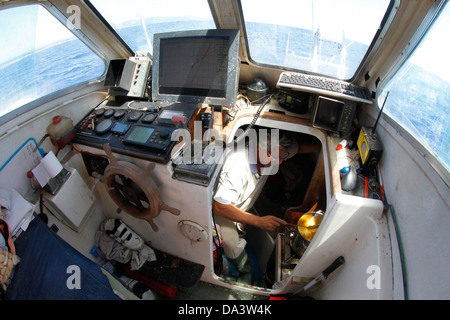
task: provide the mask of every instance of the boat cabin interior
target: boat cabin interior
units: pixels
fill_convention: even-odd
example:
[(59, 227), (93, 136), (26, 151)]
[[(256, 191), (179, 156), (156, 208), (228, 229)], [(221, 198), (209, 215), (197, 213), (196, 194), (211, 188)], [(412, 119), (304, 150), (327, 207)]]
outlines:
[[(447, 1), (215, 0), (176, 1), (35, 0), (0, 1), (0, 181), (2, 277), (2, 299), (379, 299), (450, 299), (448, 282), (450, 209), (450, 78), (449, 47), (450, 7)], [(248, 164), (258, 169), (256, 191), (244, 199), (245, 212), (259, 218), (274, 217), (284, 222), (268, 231), (253, 224), (232, 223), (240, 239), (245, 239), (245, 251), (251, 271), (245, 271), (227, 252), (228, 229), (218, 221), (215, 192), (233, 176), (229, 171)], [(246, 153), (246, 161), (229, 162), (241, 153)], [(249, 188), (251, 181), (235, 174)]]

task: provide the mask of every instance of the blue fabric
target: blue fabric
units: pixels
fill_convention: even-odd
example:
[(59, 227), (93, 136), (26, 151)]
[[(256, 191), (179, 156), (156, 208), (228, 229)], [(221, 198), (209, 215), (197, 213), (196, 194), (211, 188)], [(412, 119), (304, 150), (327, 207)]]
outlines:
[[(35, 217), (26, 231), (15, 241), (16, 253), (22, 260), (16, 267), (12, 281), (6, 292), (5, 299), (30, 300), (114, 300), (120, 299), (113, 291), (106, 276), (102, 272), (99, 266), (84, 256), (72, 247), (51, 230), (40, 218)], [(75, 266), (79, 267), (80, 290), (76, 288), (70, 289), (76, 274), (68, 267)]]

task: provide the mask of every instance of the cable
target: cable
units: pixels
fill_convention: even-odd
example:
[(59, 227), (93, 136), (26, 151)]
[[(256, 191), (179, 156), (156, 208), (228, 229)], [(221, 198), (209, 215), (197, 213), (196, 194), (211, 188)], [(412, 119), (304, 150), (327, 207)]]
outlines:
[(225, 148), (230, 148), (234, 146), (234, 144), (239, 142), (246, 137), (251, 128), (254, 126), (261, 113), (264, 108), (270, 101), (273, 95), (274, 94), (271, 94), (258, 99), (259, 100), (266, 98), (262, 104), (259, 107), (252, 121), (242, 134), (232, 141), (225, 145)]

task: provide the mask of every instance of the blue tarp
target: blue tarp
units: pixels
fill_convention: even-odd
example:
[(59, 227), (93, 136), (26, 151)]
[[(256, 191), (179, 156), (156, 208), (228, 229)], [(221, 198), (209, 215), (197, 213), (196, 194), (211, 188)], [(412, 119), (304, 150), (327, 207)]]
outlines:
[(12, 283), (8, 287), (5, 299), (32, 300), (116, 300), (120, 298), (113, 291), (107, 278), (103, 273), (98, 265), (81, 254), (57, 235), (39, 218), (35, 217), (26, 231), (15, 241), (16, 253), (21, 259), (15, 270)]

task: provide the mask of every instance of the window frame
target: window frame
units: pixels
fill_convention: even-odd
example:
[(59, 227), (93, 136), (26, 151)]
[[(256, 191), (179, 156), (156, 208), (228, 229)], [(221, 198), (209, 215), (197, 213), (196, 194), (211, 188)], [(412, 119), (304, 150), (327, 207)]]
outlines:
[(66, 22), (68, 21), (66, 16), (50, 3), (46, 2), (34, 1), (33, 2), (21, 3), (9, 2), (3, 5), (2, 10), (8, 10), (14, 8), (32, 5), (39, 5), (55, 18), (57, 20), (82, 43), (102, 60), (105, 67), (103, 72), (99, 77), (84, 81), (66, 88), (58, 90), (40, 97), (21, 106), (1, 116), (0, 117), (0, 127), (12, 120), (27, 113), (36, 108), (48, 102), (99, 83), (103, 83), (107, 71), (108, 61), (106, 57), (100, 49), (87, 37), (83, 34), (81, 30), (75, 28), (68, 28)]
[[(388, 83), (393, 79), (410, 57), (429, 31), (438, 17), (443, 7), (447, 2), (447, 0), (441, 0), (435, 2), (420, 26), (409, 42), (407, 47), (402, 51), (401, 58), (395, 65), (377, 89), (376, 101), (377, 113), (379, 113), (383, 104), (383, 96), (378, 94), (378, 92), (382, 92)], [(450, 171), (441, 163), (430, 149), (426, 146), (407, 129), (400, 123), (386, 113), (382, 113), (381, 118), (385, 121), (403, 138), (411, 145), (414, 150), (420, 154), (425, 161), (427, 161), (440, 177), (447, 187), (450, 187)]]

